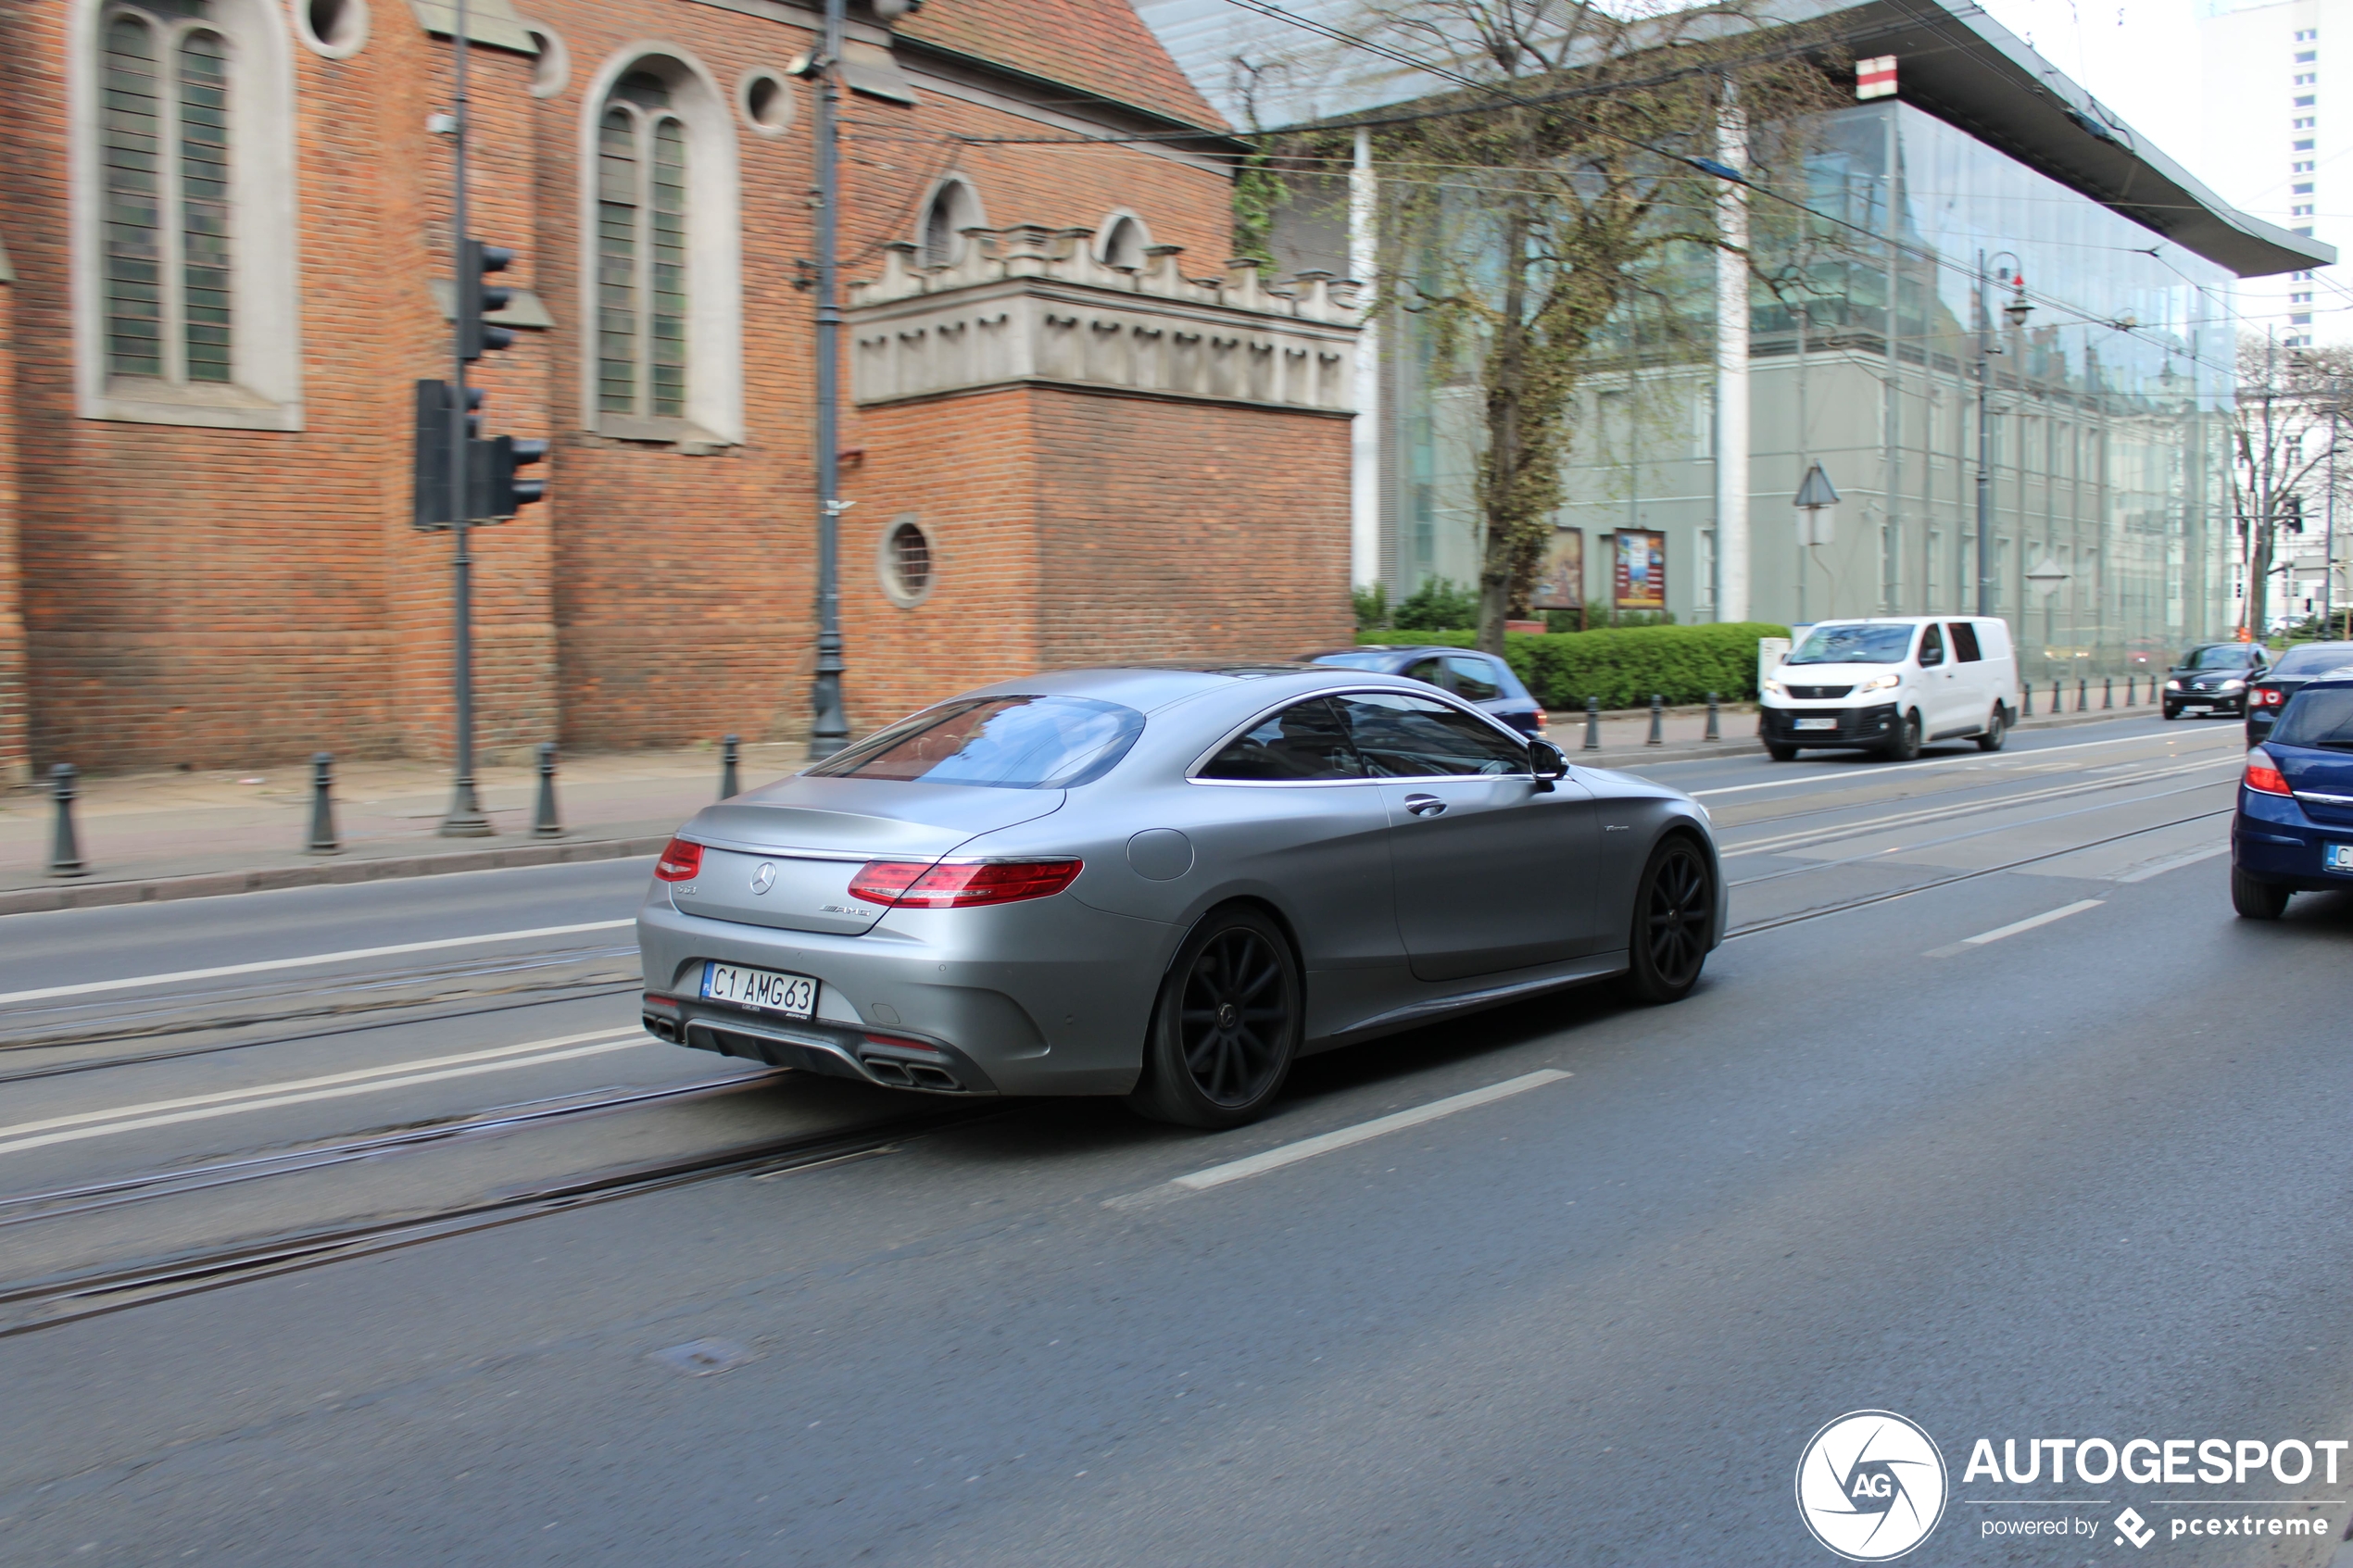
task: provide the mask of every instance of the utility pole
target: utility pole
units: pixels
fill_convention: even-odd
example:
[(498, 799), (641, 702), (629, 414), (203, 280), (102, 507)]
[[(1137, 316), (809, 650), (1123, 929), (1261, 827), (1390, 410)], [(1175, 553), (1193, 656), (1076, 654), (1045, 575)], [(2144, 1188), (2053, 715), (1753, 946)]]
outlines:
[[(2007, 250), (1990, 258), (1980, 250), (1973, 295), (1979, 338), (1978, 369), (1978, 457), (1975, 486), (1977, 575), (1976, 614), (1985, 617), (1994, 616), (1997, 587), (1994, 546), (1991, 493), (1992, 462), (1990, 390), (1991, 357), (2005, 351), (1992, 341), (1992, 312), (1984, 293), (1990, 262), (2007, 258), (2015, 269), (2019, 259)], [(2032, 307), (2026, 302), (2021, 273), (2016, 280), (2016, 295), (2004, 311), (2013, 327), (2022, 326)]]
[(494, 830), (479, 806), (474, 773), (471, 620), (470, 489), (467, 314), (461, 306), (468, 287), (468, 144), (470, 116), (468, 89), (469, 28), (467, 0), (454, 0), (454, 145), (451, 243), (453, 299), (452, 320), (453, 369), (448, 461), (453, 543), (453, 607), (454, 775), (450, 806), (438, 830), (441, 836), (488, 836)]
[(1716, 324), (1716, 441), (1717, 621), (1730, 622), (1747, 621), (1751, 613), (1751, 541), (1749, 524), (1750, 410), (1749, 219), (1745, 182), (1749, 164), (1746, 122), (1730, 76), (1722, 79), (1716, 135), (1717, 160), (1741, 177), (1717, 181)]
[(2330, 408), (2330, 445), (2328, 452), (2328, 477), (2324, 518), (2324, 554), (2322, 584), (2322, 625), (2323, 638), (2336, 635), (2334, 588), (2335, 566), (2335, 515), (2337, 493), (2336, 461), (2339, 439), (2339, 421), (2345, 387), (2341, 382), (2332, 391)]
[(808, 752), (812, 760), (831, 756), (846, 745), (849, 734), (841, 685), (844, 662), (839, 617), (838, 570), (839, 514), (848, 508), (838, 497), (838, 346), (841, 320), (837, 296), (838, 174), (838, 115), (846, 0), (825, 0), (815, 131), (818, 192), (816, 246), (818, 565), (816, 661)]

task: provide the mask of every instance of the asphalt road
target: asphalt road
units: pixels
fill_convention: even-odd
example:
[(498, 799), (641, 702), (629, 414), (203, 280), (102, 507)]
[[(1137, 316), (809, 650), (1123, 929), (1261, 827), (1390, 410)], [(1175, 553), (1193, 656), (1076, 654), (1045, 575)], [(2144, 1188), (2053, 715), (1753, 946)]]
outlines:
[[(1709, 805), (1724, 840), (1736, 930), (1687, 1002), (1646, 1010), (1584, 990), (1302, 1063), (1277, 1117), (1222, 1136), (1176, 1132), (1095, 1102), (1011, 1103), (955, 1125), (924, 1125), (945, 1103), (772, 1073), (645, 1040), (615, 947), (643, 881), (635, 862), (0, 919), (0, 1562), (16, 1562), (1421, 1564), (1834, 1562), (1800, 1522), (1791, 1480), (1809, 1436), (1843, 1411), (1894, 1410), (1936, 1436), (1953, 1499), (1911, 1562), (2053, 1563), (2139, 1557), (2106, 1523), (2130, 1503), (2168, 1562), (2326, 1563), (2353, 1515), (2353, 1479), (2144, 1486), (1963, 1481), (1974, 1439), (2353, 1437), (2348, 997), (2353, 897), (2300, 897), (2276, 927), (2231, 917), (2223, 844), (2238, 727), (2129, 721), (2022, 734), (1999, 757), (1946, 748), (1910, 765), (1723, 759), (1658, 768)], [(2327, 1519), (2322, 1537), (2174, 1537), (2225, 1505), (2253, 1516)], [(1989, 1533), (1989, 1523), (2069, 1516), (2100, 1528), (2063, 1538)]]

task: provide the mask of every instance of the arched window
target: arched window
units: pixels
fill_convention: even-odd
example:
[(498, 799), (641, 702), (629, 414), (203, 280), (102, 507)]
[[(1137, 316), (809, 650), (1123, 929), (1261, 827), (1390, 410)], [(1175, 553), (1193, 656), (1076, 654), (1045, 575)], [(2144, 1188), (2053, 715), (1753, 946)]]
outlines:
[(1130, 213), (1115, 213), (1106, 220), (1100, 244), (1101, 260), (1105, 266), (1140, 270), (1145, 264), (1145, 249), (1152, 243), (1141, 221)]
[(598, 408), (601, 412), (681, 420), (686, 415), (688, 151), (686, 126), (672, 109), (670, 89), (656, 77), (638, 72), (616, 84), (599, 124), (598, 211)]
[(942, 267), (952, 265), (963, 253), (963, 230), (986, 226), (986, 220), (973, 186), (960, 179), (951, 179), (939, 185), (925, 207), (919, 239), (923, 266)]
[(76, 79), (94, 112), (78, 119), (77, 170), (92, 199), (77, 202), (77, 316), (83, 414), (92, 417), (253, 428), (300, 428), (284, 20), (266, 0), (104, 0), (86, 8), (89, 50), (77, 56)]
[(607, 436), (696, 445), (741, 441), (739, 237), (734, 110), (702, 69), (681, 52), (633, 50), (606, 68), (586, 105), (585, 271), (591, 282), (596, 351), (586, 366), (585, 424)]

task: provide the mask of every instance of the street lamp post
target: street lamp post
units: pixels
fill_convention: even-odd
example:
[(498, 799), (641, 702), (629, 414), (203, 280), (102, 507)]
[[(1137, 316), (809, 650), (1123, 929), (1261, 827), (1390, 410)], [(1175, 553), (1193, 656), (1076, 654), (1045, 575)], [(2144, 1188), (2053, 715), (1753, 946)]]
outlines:
[(817, 643), (808, 755), (813, 759), (831, 756), (847, 743), (848, 729), (841, 685), (844, 666), (838, 594), (838, 524), (847, 505), (838, 496), (838, 345), (841, 321), (837, 295), (838, 117), (846, 0), (824, 0), (815, 131), (817, 172), (816, 257), (816, 418), (818, 517)]
[(1990, 357), (2004, 351), (1992, 341), (1991, 312), (1985, 295), (1989, 263), (2007, 260), (2015, 293), (2003, 311), (2012, 328), (2022, 327), (2032, 308), (2025, 295), (2019, 260), (2014, 253), (2004, 251), (1990, 258), (1981, 251), (1973, 291), (1979, 331), (1978, 377), (1979, 381), (1978, 458), (1975, 491), (1977, 549), (1977, 615), (1991, 617), (1994, 611), (1995, 581), (1993, 556), (1991, 489)]

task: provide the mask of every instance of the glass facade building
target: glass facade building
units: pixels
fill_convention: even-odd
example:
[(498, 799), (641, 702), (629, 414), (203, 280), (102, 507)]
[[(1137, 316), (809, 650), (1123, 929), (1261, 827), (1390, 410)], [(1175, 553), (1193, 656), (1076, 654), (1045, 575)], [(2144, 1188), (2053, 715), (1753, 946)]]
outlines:
[[(1762, 193), (1753, 199), (1758, 280), (1751, 291), (1751, 617), (1797, 622), (1835, 616), (1972, 611), (1977, 604), (1979, 364), (1987, 363), (1994, 610), (2012, 622), (2030, 679), (2127, 673), (2193, 640), (2229, 635), (2233, 619), (2226, 433), (2231, 395), (2233, 272), (1910, 104), (1890, 99), (1821, 116), (1806, 144), (1806, 218)], [(1557, 525), (1581, 542), (1585, 615), (1607, 622), (1619, 531), (1663, 534), (1667, 608), (1680, 621), (1714, 619), (1713, 253), (1696, 248), (1663, 260), (1649, 291), (1680, 319), (1646, 345), (1640, 320), (1621, 319), (1577, 400)], [(1432, 577), (1474, 580), (1480, 548), (1472, 485), (1480, 396), (1471, 378), (1452, 373), (1409, 319), (1391, 327), (1383, 362), (1383, 575), (1397, 596)], [(1841, 495), (1826, 541), (1807, 544), (1792, 499), (1808, 465), (1818, 462)], [(1981, 259), (2024, 278), (2032, 310), (2021, 327), (2007, 320), (2007, 286), (1978, 292)]]

